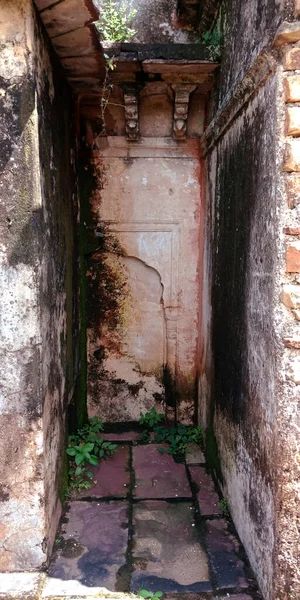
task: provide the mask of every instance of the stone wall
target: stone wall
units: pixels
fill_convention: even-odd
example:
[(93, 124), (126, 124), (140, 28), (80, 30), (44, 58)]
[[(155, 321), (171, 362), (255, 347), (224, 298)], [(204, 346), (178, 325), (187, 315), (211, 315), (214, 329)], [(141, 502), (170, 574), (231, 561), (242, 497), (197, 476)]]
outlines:
[[(177, 12), (178, 3), (177, 0), (160, 0), (160, 3), (155, 0), (132, 0), (127, 3), (128, 7), (128, 15), (132, 11), (136, 11), (131, 23), (132, 28), (136, 32), (131, 41), (138, 43), (161, 43), (165, 44), (172, 43), (187, 43), (192, 42), (196, 39), (191, 27), (185, 27), (181, 21)], [(100, 10), (100, 19), (101, 17), (101, 9), (105, 4), (104, 0), (96, 0), (95, 3)], [(122, 7), (122, 0), (118, 0), (118, 6)]]
[(62, 78), (59, 65), (54, 63), (30, 0), (0, 2), (0, 24), (2, 41), (0, 83), (1, 161), (0, 173), (1, 239), (1, 362), (0, 441), (1, 450), (0, 529), (0, 570), (23, 570), (41, 567), (46, 561), (52, 546), (61, 509), (59, 496), (62, 480), (67, 401), (72, 394), (73, 384), (78, 371), (78, 328), (72, 325), (80, 320), (78, 314), (76, 235), (78, 208), (78, 199), (75, 172), (75, 148), (70, 119), (71, 98)]
[[(246, 3), (233, 0), (226, 7), (223, 60), (214, 97), (213, 117), (203, 138), (203, 149), (206, 159), (207, 181), (207, 229), (204, 272), (204, 290), (200, 355), (199, 392), (199, 418), (207, 427), (207, 449), (211, 465), (217, 472), (230, 506), (231, 513), (265, 598), (274, 600), (295, 599), (299, 597), (297, 533), (297, 508), (299, 501), (299, 399), (298, 311), (299, 254), (296, 206), (298, 202), (298, 115), (295, 109), (298, 99), (294, 72), (283, 82), (282, 59), (286, 69), (297, 69), (298, 62), (288, 67), (289, 54), (278, 45), (272, 48), (276, 29), (284, 19), (294, 16), (282, 4), (273, 2)], [(285, 135), (290, 136), (285, 154)], [(296, 53), (297, 44), (288, 51)], [(288, 172), (285, 182), (282, 170)], [(284, 99), (288, 104), (286, 117)]]

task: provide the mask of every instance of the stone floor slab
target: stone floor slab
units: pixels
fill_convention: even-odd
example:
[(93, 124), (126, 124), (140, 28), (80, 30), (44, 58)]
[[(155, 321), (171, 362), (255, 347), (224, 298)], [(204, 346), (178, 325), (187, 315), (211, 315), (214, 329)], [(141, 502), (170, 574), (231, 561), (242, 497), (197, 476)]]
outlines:
[(206, 543), (209, 555), (211, 567), (214, 574), (216, 589), (249, 588), (249, 584), (246, 578), (244, 570), (244, 564), (238, 555), (239, 545), (238, 541), (233, 535), (228, 532), (227, 522), (221, 519), (206, 522), (207, 531), (206, 536)]
[(201, 449), (198, 444), (194, 443), (192, 443), (188, 445), (187, 450), (185, 456), (186, 464), (191, 465), (195, 465), (204, 464), (205, 462), (205, 457)]
[(187, 477), (185, 465), (176, 463), (171, 455), (165, 451), (162, 455), (159, 450), (163, 445), (154, 445), (137, 446), (133, 448), (133, 468), (135, 473), (136, 485), (134, 491), (134, 495), (138, 498), (177, 498), (191, 498), (191, 491)]
[(39, 592), (44, 581), (45, 575), (41, 573), (27, 572), (19, 573), (13, 572), (15, 573), (0, 573), (0, 598), (10, 598), (13, 600), (17, 599), (22, 600), (34, 600), (39, 597)]
[(142, 588), (152, 591), (160, 591), (172, 593), (199, 593), (212, 590), (209, 578), (207, 557), (201, 545), (194, 519), (194, 510), (191, 502), (174, 503), (150, 500), (134, 504), (133, 572), (131, 590), (135, 592)]
[(90, 468), (97, 483), (92, 486), (89, 490), (85, 490), (78, 494), (77, 498), (84, 498), (88, 497), (101, 498), (113, 497), (120, 498), (125, 498), (129, 490), (130, 482), (129, 464), (130, 450), (128, 446), (120, 446), (113, 455), (101, 460), (98, 466)]
[(61, 528), (60, 541), (56, 548), (54, 559), (49, 568), (49, 576), (53, 579), (59, 579), (63, 581), (74, 580), (87, 587), (102, 587), (112, 591), (116, 590), (119, 569), (124, 565), (128, 539), (128, 529), (127, 506), (125, 502), (115, 501), (98, 503), (94, 502), (75, 501), (71, 503)]
[(127, 442), (138, 441), (140, 438), (140, 434), (139, 432), (129, 431), (131, 432), (113, 433), (101, 433), (101, 437), (108, 441), (121, 443), (126, 441)]
[(213, 481), (211, 475), (207, 474), (204, 467), (194, 466), (190, 466), (189, 469), (191, 475), (192, 481), (196, 484), (199, 489), (197, 494), (197, 498), (199, 506), (201, 516), (214, 516), (222, 514), (221, 510), (219, 506), (219, 497), (215, 489)]
[(226, 596), (222, 596), (215, 597), (211, 600), (253, 600), (252, 597), (247, 594), (229, 595), (227, 594)]

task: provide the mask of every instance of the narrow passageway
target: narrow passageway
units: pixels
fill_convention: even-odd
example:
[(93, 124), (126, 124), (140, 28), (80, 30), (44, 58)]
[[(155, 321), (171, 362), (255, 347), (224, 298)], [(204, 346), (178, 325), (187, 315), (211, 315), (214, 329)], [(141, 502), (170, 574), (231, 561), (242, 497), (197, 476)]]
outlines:
[(75, 495), (68, 505), (57, 538), (45, 594), (61, 593), (62, 588), (73, 580), (89, 588), (104, 588), (111, 591), (139, 593), (142, 588), (153, 592), (159, 591), (173, 598), (218, 598), (229, 598), (233, 600), (248, 600), (260, 598), (243, 550), (229, 518), (223, 514), (225, 510), (213, 480), (206, 467), (203, 453), (199, 446), (194, 445), (181, 462), (176, 462), (164, 444), (141, 444), (139, 432), (126, 432), (118, 434), (113, 433), (101, 434), (106, 439), (118, 444), (117, 451), (92, 469), (95, 482), (91, 488)]

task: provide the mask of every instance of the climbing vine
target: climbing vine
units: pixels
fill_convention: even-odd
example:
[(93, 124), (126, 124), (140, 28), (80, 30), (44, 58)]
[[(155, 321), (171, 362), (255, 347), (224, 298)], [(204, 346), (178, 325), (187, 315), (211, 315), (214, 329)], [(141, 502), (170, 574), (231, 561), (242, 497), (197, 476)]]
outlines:
[[(104, 2), (98, 1), (95, 2), (101, 10), (100, 19), (94, 23), (100, 35), (101, 41), (111, 43), (130, 42), (136, 33), (136, 31), (132, 26), (132, 21), (135, 16), (137, 11), (128, 7), (128, 3), (124, 2), (120, 4), (114, 0), (107, 0)], [(106, 134), (105, 113), (108, 105), (112, 104), (110, 98), (113, 88), (113, 83), (111, 75), (116, 66), (116, 55), (110, 56), (104, 53), (105, 63), (105, 74), (102, 86), (102, 90), (100, 102), (100, 118), (101, 128), (100, 133), (97, 138)]]

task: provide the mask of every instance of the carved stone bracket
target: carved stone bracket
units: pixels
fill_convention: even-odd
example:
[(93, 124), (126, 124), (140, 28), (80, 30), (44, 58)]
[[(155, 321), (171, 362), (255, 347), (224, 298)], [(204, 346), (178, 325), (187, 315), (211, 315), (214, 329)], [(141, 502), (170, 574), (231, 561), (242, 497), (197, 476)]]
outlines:
[(123, 87), (124, 93), (125, 116), (126, 132), (126, 139), (129, 141), (138, 141), (139, 137), (139, 122), (138, 99), (139, 91), (136, 86), (125, 85), (121, 87)]
[(173, 134), (175, 138), (180, 139), (184, 139), (186, 136), (186, 130), (188, 114), (189, 102), (189, 98), (191, 93), (196, 87), (195, 85), (175, 84), (171, 86), (175, 92), (174, 120), (173, 123)]

